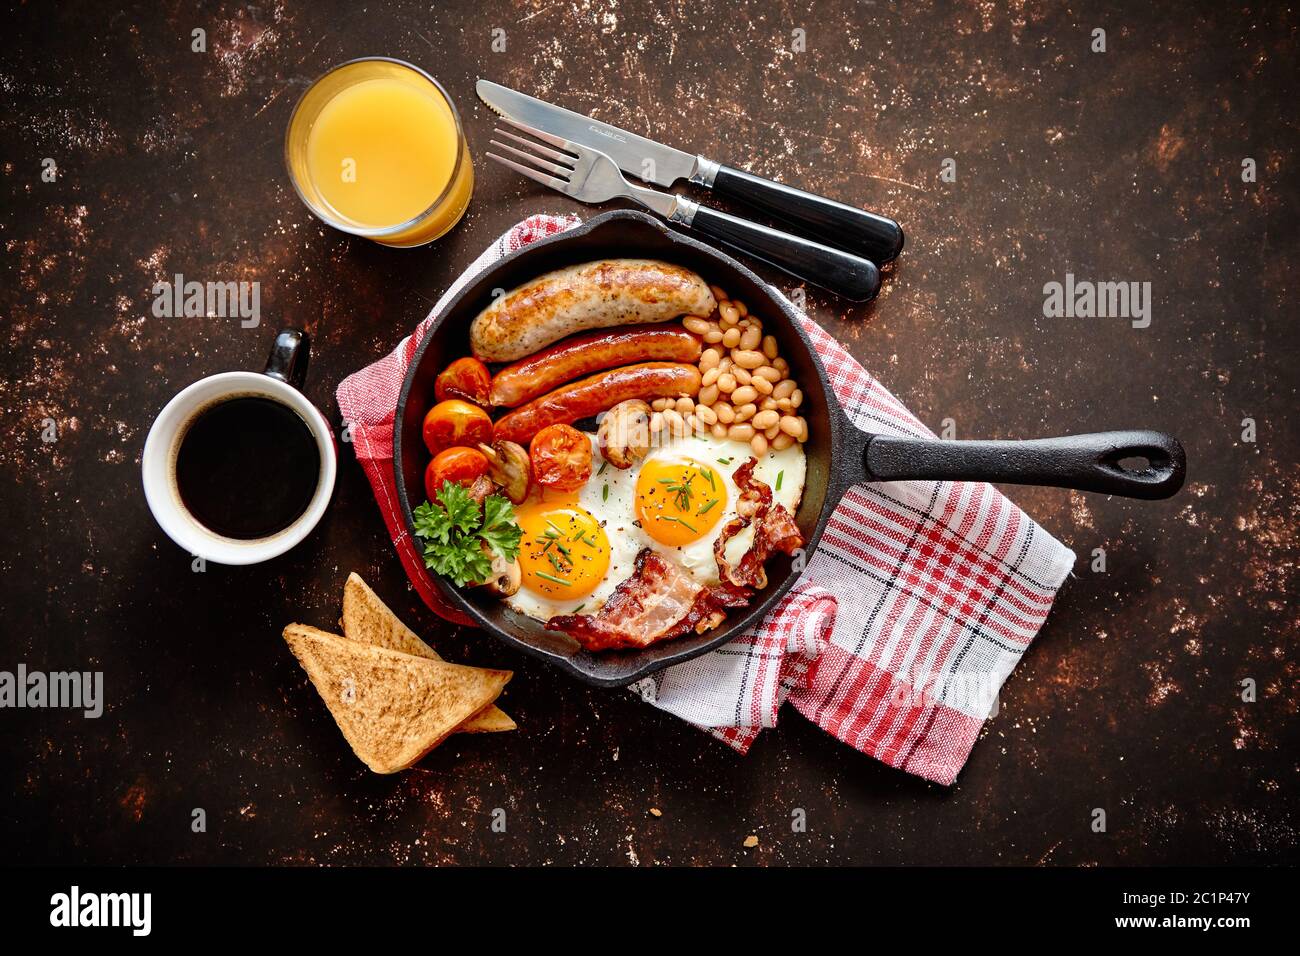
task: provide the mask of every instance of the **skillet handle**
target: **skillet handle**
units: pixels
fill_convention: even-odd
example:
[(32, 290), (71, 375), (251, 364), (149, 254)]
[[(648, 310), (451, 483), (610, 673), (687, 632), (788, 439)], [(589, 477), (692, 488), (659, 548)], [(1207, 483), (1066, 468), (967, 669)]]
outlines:
[[(878, 435), (869, 437), (862, 456), (868, 480), (966, 480), (1060, 487), (1152, 500), (1171, 497), (1182, 486), (1186, 469), (1185, 453), (1180, 443), (1169, 435), (1152, 431), (1116, 431), (1025, 441), (949, 441), (909, 439)], [(1136, 458), (1147, 459), (1147, 467), (1125, 468), (1120, 461)]]

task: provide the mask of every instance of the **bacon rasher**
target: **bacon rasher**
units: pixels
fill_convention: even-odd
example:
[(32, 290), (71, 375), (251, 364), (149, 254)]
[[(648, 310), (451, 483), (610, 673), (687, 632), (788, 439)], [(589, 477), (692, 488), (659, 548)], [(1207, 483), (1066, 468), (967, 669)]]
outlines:
[(652, 549), (644, 548), (637, 556), (633, 575), (621, 583), (597, 613), (590, 615), (568, 615), (552, 617), (546, 624), (546, 629), (567, 632), (591, 652), (617, 648), (638, 648), (679, 636), (691, 630), (701, 633), (719, 624), (725, 616), (724, 608), (746, 606), (752, 592), (745, 588), (701, 586), (690, 574)]
[[(765, 564), (770, 555), (778, 551), (791, 555), (804, 544), (804, 539), (788, 510), (780, 504), (773, 504), (771, 488), (765, 483), (753, 478), (753, 471), (758, 460), (751, 458), (733, 473), (733, 479), (741, 492), (737, 508), (737, 516), (726, 524), (714, 544), (714, 554), (722, 584), (761, 590), (767, 586)], [(751, 525), (755, 526), (753, 543), (733, 569), (726, 560), (725, 553), (729, 540)]]

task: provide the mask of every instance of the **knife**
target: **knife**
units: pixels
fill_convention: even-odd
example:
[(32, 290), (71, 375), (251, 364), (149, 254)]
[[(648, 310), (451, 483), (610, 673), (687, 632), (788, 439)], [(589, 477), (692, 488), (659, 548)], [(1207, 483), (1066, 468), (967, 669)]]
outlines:
[(497, 153), (489, 151), (487, 157), (547, 187), (585, 203), (603, 203), (615, 198), (629, 199), (684, 228), (693, 229), (853, 301), (868, 301), (877, 295), (881, 283), (878, 267), (868, 259), (792, 234), (723, 213), (673, 193), (631, 184), (609, 155), (503, 115), (499, 122), (542, 142), (535, 142), (499, 126), (494, 132), (502, 138), (490, 140)]
[(496, 112), (574, 142), (594, 148), (610, 156), (625, 173), (666, 188), (683, 179), (749, 205), (820, 241), (865, 257), (880, 265), (894, 260), (904, 244), (904, 235), (896, 221), (721, 164), (701, 155), (694, 155), (480, 78), (475, 87), (480, 98)]

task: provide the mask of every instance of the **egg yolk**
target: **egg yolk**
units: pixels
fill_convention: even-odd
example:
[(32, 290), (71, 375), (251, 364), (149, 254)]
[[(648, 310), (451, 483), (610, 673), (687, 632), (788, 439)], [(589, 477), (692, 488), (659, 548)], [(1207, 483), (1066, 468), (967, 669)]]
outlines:
[(576, 504), (552, 501), (527, 503), (516, 510), (516, 520), (523, 533), (519, 555), (523, 587), (537, 594), (566, 600), (588, 595), (606, 575), (610, 561), (609, 539), (593, 515)]
[(689, 544), (705, 536), (719, 521), (727, 506), (727, 491), (721, 476), (715, 468), (688, 457), (665, 457), (648, 460), (643, 464), (636, 485), (636, 511), (643, 530), (658, 543), (674, 547)]

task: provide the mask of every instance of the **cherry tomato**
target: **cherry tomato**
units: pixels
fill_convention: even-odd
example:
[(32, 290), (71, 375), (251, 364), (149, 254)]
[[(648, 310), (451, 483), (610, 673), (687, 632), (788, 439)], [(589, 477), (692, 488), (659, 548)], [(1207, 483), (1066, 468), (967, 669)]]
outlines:
[(490, 402), (491, 376), (486, 365), (481, 361), (472, 357), (463, 357), (452, 362), (435, 380), (435, 397), (440, 402), (449, 399), (462, 399), (487, 408)]
[(425, 490), (430, 501), (437, 501), (436, 494), (447, 480), (459, 483), (467, 488), (472, 488), (478, 479), (486, 476), (489, 466), (486, 457), (476, 449), (460, 447), (453, 447), (442, 451), (431, 460), (425, 471)]
[(491, 445), (493, 432), (491, 420), (483, 409), (462, 400), (450, 399), (434, 405), (426, 415), (423, 424), (423, 439), (430, 453), (435, 455), (447, 448), (462, 446), (473, 448), (482, 443)]
[(534, 479), (544, 487), (562, 491), (576, 490), (586, 483), (592, 473), (591, 446), (586, 435), (568, 424), (556, 424), (544, 428), (535, 435), (530, 444), (530, 455)]

